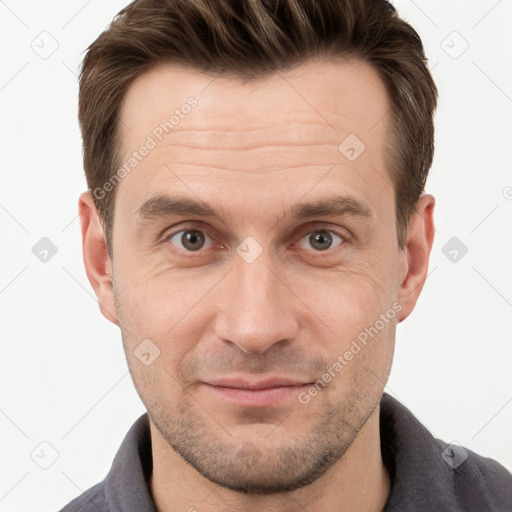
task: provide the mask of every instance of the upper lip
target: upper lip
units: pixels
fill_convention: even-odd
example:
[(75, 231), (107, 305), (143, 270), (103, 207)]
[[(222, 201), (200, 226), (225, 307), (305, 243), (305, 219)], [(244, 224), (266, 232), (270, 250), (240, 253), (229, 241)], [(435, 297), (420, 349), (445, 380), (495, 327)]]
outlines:
[(254, 390), (281, 387), (300, 386), (310, 384), (307, 382), (295, 379), (280, 377), (274, 377), (252, 382), (243, 378), (223, 378), (211, 380), (204, 383), (213, 386), (243, 389), (249, 389)]

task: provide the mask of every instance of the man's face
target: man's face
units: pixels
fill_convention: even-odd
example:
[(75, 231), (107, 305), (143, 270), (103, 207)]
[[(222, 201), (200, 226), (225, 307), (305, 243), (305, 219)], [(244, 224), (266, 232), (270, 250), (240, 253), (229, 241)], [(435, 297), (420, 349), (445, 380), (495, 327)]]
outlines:
[(220, 76), (215, 78), (182, 68), (160, 67), (138, 78), (129, 89), (122, 108), (123, 165), (138, 150), (138, 161), (117, 186), (113, 240), (113, 285), (116, 321), (121, 327), (128, 364), (137, 389), (149, 413), (154, 436), (159, 436), (203, 475), (221, 485), (246, 492), (276, 492), (300, 487), (318, 478), (342, 456), (378, 405), (391, 367), (396, 324), (411, 312), (399, 302), (399, 288), (407, 269), (396, 241), (394, 192), (383, 154), (390, 127), (389, 104), (383, 84), (374, 69), (359, 61), (317, 61), (259, 81), (245, 82)]

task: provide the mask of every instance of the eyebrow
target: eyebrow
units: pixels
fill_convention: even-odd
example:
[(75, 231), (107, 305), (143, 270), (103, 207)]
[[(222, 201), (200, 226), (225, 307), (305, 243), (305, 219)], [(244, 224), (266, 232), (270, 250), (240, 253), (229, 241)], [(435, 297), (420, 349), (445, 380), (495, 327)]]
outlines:
[[(218, 219), (227, 224), (234, 224), (237, 216), (220, 205), (217, 211), (205, 202), (179, 197), (164, 195), (158, 195), (147, 200), (136, 210), (135, 214), (137, 222), (142, 223), (178, 215), (184, 216), (189, 215), (205, 218)], [(288, 218), (306, 219), (323, 216), (351, 216), (369, 220), (373, 220), (376, 216), (374, 211), (369, 206), (352, 196), (342, 195), (334, 195), (312, 202), (296, 204), (283, 217)]]

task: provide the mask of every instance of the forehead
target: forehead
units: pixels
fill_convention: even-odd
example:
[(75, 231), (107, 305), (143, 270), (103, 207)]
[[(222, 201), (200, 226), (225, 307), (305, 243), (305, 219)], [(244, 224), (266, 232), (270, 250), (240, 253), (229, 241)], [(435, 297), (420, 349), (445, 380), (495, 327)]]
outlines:
[(123, 154), (120, 166), (125, 165), (125, 176), (119, 184), (116, 201), (127, 201), (132, 212), (151, 196), (175, 190), (189, 194), (193, 191), (186, 184), (199, 183), (206, 194), (219, 196), (220, 191), (240, 189), (238, 196), (222, 194), (224, 201), (249, 205), (247, 197), (257, 191), (269, 201), (283, 201), (283, 189), (289, 190), (288, 199), (293, 202), (314, 186), (317, 193), (330, 191), (335, 183), (355, 195), (370, 194), (370, 202), (379, 200), (380, 189), (389, 189), (391, 181), (386, 170), (383, 155), (389, 124), (389, 104), (385, 87), (376, 71), (364, 61), (351, 59), (309, 61), (290, 71), (276, 73), (269, 77), (250, 81), (204, 74), (192, 69), (168, 65), (156, 68), (138, 77), (128, 90), (122, 105), (120, 126)]
[[(235, 128), (234, 122), (243, 123), (242, 129), (265, 128), (267, 132), (277, 127), (282, 130), (284, 122), (309, 123), (311, 135), (328, 135), (337, 132), (338, 137), (351, 128), (358, 131), (361, 138), (378, 125), (389, 110), (389, 105), (384, 84), (374, 69), (363, 60), (339, 58), (335, 60), (311, 60), (287, 72), (277, 72), (270, 76), (250, 81), (219, 75), (208, 75), (193, 69), (174, 65), (161, 65), (139, 76), (128, 89), (123, 102), (121, 112), (121, 136), (128, 146), (140, 135), (150, 133), (155, 126), (170, 119), (174, 113), (179, 116), (179, 123), (174, 122), (171, 136), (175, 137), (192, 125), (197, 129), (208, 129), (227, 130)], [(197, 108), (193, 109), (193, 115), (180, 116), (180, 112), (191, 97), (197, 99)], [(292, 137), (297, 134), (294, 126), (289, 126), (285, 132)], [(261, 139), (265, 138), (266, 133), (261, 133)]]

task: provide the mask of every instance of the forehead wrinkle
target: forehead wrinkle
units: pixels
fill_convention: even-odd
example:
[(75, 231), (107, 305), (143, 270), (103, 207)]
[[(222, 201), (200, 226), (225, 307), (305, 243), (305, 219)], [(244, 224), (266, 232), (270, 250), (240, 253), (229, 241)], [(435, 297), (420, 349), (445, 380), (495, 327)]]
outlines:
[(164, 165), (171, 168), (206, 169), (217, 169), (246, 174), (262, 175), (282, 170), (291, 169), (321, 168), (327, 166), (339, 165), (355, 169), (356, 165), (345, 162), (345, 158), (338, 148), (338, 140), (336, 143), (308, 144), (296, 144), (258, 145), (248, 144), (241, 148), (221, 147), (197, 147), (190, 144), (174, 144), (170, 142), (157, 146), (140, 164), (141, 168), (150, 170)]
[[(227, 149), (235, 151), (277, 147), (281, 148), (287, 146), (297, 148), (319, 146), (338, 146), (346, 132), (333, 132), (331, 128), (317, 123), (316, 127), (312, 127), (312, 123), (304, 123), (308, 129), (304, 130), (304, 126), (294, 129), (291, 122), (288, 123), (259, 128), (232, 128), (228, 129), (220, 128), (192, 128), (178, 127), (157, 142), (157, 148), (162, 149), (171, 149), (175, 148), (217, 150)], [(136, 141), (130, 141), (130, 146), (138, 147)], [(125, 132), (124, 140), (130, 139), (129, 134)], [(148, 132), (142, 139), (146, 138), (152, 132)], [(233, 127), (233, 121), (229, 127)]]
[[(193, 111), (170, 131), (163, 136), (163, 140), (158, 141), (159, 146), (178, 144), (183, 138), (189, 146), (191, 140), (200, 142), (193, 147), (224, 145), (222, 141), (228, 141), (227, 146), (232, 147), (247, 138), (251, 138), (262, 146), (269, 142), (280, 145), (286, 142), (292, 142), (298, 145), (310, 145), (318, 142), (337, 144), (349, 133), (354, 131), (353, 113), (349, 111), (333, 112), (321, 112), (324, 117), (328, 118), (328, 122), (318, 120), (311, 116), (315, 113), (307, 113), (289, 109), (281, 111), (274, 110), (270, 112), (247, 112), (241, 117), (239, 112), (235, 115), (225, 113), (221, 116), (205, 111)], [(121, 136), (131, 146), (136, 147), (161, 123), (166, 121), (166, 115), (152, 116), (148, 119), (131, 119), (125, 105), (122, 113)], [(366, 131), (370, 128), (369, 124), (362, 129)]]
[[(270, 171), (267, 167), (264, 172), (256, 173), (249, 171), (240, 170), (224, 166), (222, 167), (215, 166), (211, 164), (207, 165), (203, 165), (189, 162), (174, 162), (172, 168), (176, 170), (181, 166), (186, 169), (197, 168), (201, 169), (206, 172), (213, 170), (234, 174), (250, 175), (255, 176), (275, 174), (295, 170), (300, 171), (308, 168), (312, 168), (316, 170), (323, 168), (333, 169), (333, 163), (319, 164), (321, 163), (313, 164), (308, 164), (293, 166), (274, 166)], [(339, 163), (334, 165), (334, 167), (351, 168), (343, 164)], [(170, 167), (170, 163), (166, 163), (165, 166)]]

